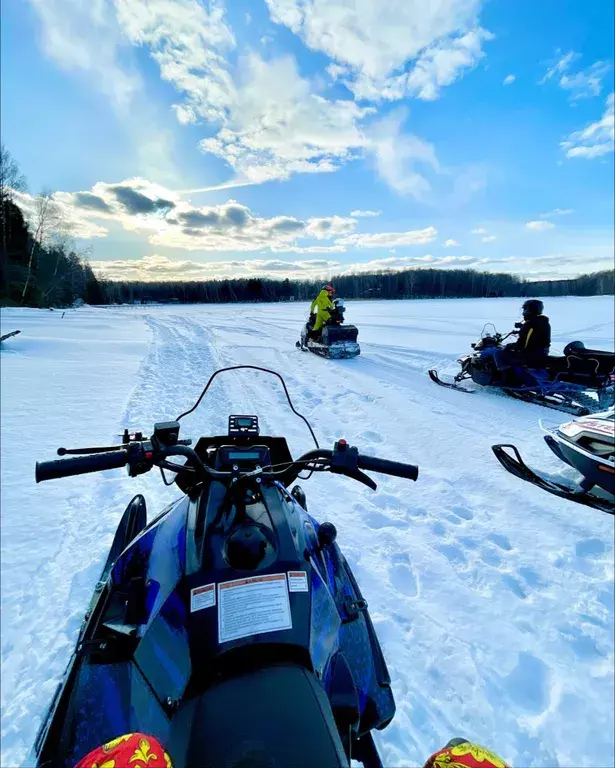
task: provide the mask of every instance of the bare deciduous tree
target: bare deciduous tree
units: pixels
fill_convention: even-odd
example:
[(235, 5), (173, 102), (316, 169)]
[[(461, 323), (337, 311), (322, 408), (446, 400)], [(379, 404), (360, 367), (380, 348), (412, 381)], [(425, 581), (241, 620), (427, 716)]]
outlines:
[(0, 143), (0, 198), (3, 199), (7, 198), (11, 199), (13, 191), (25, 192), (27, 188), (25, 176), (21, 172), (16, 162), (4, 145)]
[(33, 214), (30, 218), (32, 240), (30, 246), (26, 280), (23, 287), (21, 298), (22, 306), (25, 301), (32, 277), (33, 270), (36, 264), (36, 257), (39, 249), (51, 244), (54, 238), (68, 237), (68, 230), (60, 208), (53, 198), (53, 194), (49, 191), (45, 191), (35, 198)]

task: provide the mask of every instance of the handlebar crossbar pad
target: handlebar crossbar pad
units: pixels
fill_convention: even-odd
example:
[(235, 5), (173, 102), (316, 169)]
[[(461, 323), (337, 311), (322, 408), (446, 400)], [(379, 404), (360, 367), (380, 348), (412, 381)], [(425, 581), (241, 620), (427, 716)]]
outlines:
[(123, 467), (127, 464), (127, 453), (124, 449), (97, 454), (86, 455), (76, 458), (72, 458), (36, 463), (35, 478), (37, 483), (47, 480)]

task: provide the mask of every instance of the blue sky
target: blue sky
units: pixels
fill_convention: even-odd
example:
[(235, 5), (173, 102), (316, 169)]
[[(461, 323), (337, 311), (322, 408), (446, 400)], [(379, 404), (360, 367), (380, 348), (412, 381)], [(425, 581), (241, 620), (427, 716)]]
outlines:
[(106, 276), (129, 279), (202, 278), (233, 275), (326, 276), (349, 270), (442, 266), (511, 271), (532, 278), (567, 276), (613, 266), (613, 113), (614, 6), (611, 0), (387, 0), (231, 0), (207, 3), (185, 0), (4, 0), (2, 11), (2, 139), (28, 178), (30, 192), (17, 198), (29, 216), (35, 193), (50, 189), (78, 246), (93, 245), (92, 263)]

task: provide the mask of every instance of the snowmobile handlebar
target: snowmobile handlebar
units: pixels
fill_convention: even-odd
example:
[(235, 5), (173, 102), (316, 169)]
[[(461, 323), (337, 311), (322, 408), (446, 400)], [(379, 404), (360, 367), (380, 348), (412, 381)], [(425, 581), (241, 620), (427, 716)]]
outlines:
[[(155, 466), (159, 466), (181, 472), (184, 467), (166, 462), (167, 457), (184, 456), (187, 460), (186, 470), (199, 473), (224, 482), (233, 478), (234, 473), (215, 470), (204, 464), (194, 450), (184, 445), (164, 446), (154, 449), (151, 442), (132, 442), (126, 448), (45, 462), (36, 462), (35, 478), (37, 483), (53, 479), (123, 467), (129, 464), (129, 474), (133, 476), (146, 472)], [(294, 481), (303, 470), (314, 471), (329, 471), (347, 476), (375, 489), (376, 485), (361, 469), (417, 481), (419, 470), (417, 466), (359, 454), (358, 449), (349, 446), (341, 439), (332, 450), (318, 449), (310, 451), (282, 469), (268, 467), (245, 473), (242, 477), (258, 476), (262, 479), (277, 480), (287, 485)]]
[(73, 458), (68, 458), (36, 463), (35, 478), (37, 483), (47, 480), (123, 467), (128, 463), (128, 454), (126, 450), (115, 450), (107, 452), (90, 454)]

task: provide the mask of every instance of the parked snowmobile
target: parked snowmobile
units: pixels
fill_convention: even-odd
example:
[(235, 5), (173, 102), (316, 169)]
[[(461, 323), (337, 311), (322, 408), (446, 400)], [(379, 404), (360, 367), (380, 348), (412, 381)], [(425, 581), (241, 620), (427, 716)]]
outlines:
[[(545, 441), (556, 456), (580, 473), (579, 482), (566, 484), (536, 473), (525, 464), (518, 450), (514, 445), (500, 444), (492, 446), (493, 452), (507, 471), (551, 493), (615, 515), (615, 407), (608, 410), (562, 424), (557, 429), (546, 430)], [(591, 492), (597, 487), (606, 493)]]
[(261, 436), (256, 415), (230, 415), (227, 434), (200, 438), (194, 448), (179, 436), (181, 419), (196, 409), (219, 371), (213, 374), (194, 406), (174, 421), (155, 424), (151, 438), (126, 432), (121, 446), (57, 451), (85, 455), (36, 464), (36, 482), (126, 466), (133, 477), (157, 467), (173, 472), (184, 496), (147, 521), (145, 499), (137, 494), (125, 510), (81, 630), (74, 653), (35, 743), (36, 765), (69, 768), (98, 744), (127, 733), (142, 732), (161, 741), (175, 768), (263, 764), (299, 768), (349, 766), (352, 758), (371, 768), (382, 766), (370, 732), (388, 726), (396, 710), (388, 670), (361, 591), (336, 541), (336, 529), (331, 522), (318, 523), (308, 512), (305, 494), (295, 482), (301, 472), (334, 472), (376, 489), (376, 484), (362, 469), (417, 480), (418, 467), (362, 455), (340, 439), (331, 451), (320, 448), (308, 421), (295, 410), (280, 375), (250, 365), (222, 370), (251, 369), (273, 374), (281, 381), (292, 411), (305, 421), (317, 447), (294, 461), (284, 437)]
[(462, 369), (454, 377), (452, 382), (443, 381), (436, 370), (428, 370), (430, 378), (439, 385), (465, 392), (476, 391), (459, 385), (462, 381), (469, 379), (482, 386), (494, 386), (512, 397), (579, 416), (586, 415), (594, 411), (606, 408), (615, 402), (615, 353), (606, 351), (586, 349), (581, 341), (570, 342), (565, 348), (562, 356), (549, 356), (544, 369), (509, 369), (505, 379), (496, 366), (492, 356), (483, 353), (489, 348), (502, 346), (502, 342), (512, 334), (502, 335), (490, 324), (486, 324), (479, 340), (471, 345), (473, 352), (458, 359)]
[(315, 316), (311, 315), (301, 332), (300, 341), (296, 342), (296, 346), (304, 351), (310, 351), (327, 358), (337, 359), (357, 357), (360, 353), (360, 347), (357, 341), (358, 329), (353, 325), (344, 325), (344, 319), (345, 307), (342, 299), (334, 299), (335, 309), (330, 312), (330, 318), (323, 327), (321, 332), (314, 333), (313, 329)]

